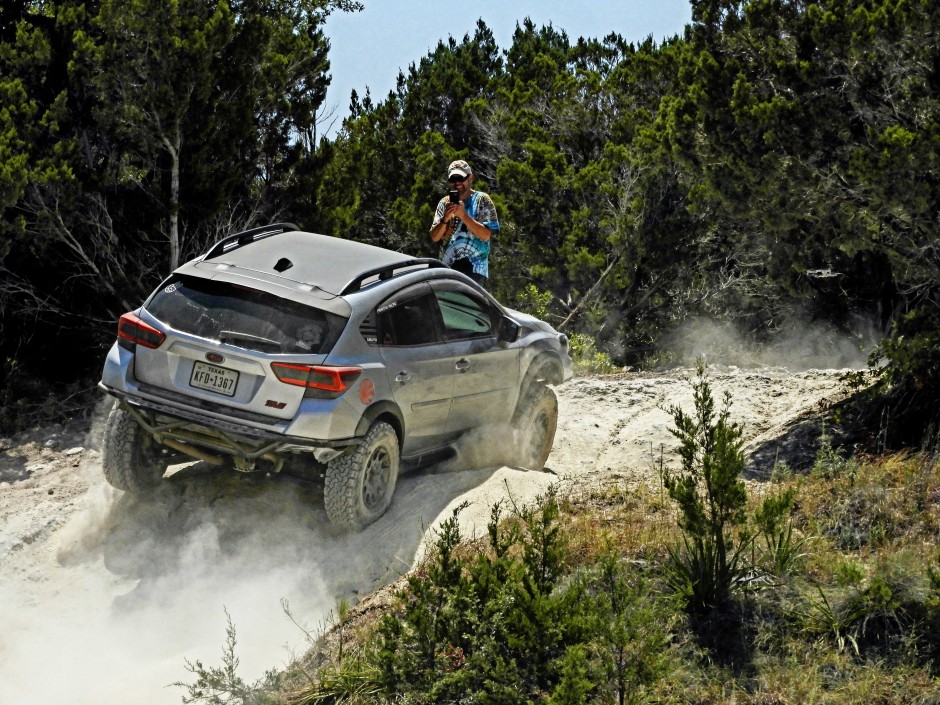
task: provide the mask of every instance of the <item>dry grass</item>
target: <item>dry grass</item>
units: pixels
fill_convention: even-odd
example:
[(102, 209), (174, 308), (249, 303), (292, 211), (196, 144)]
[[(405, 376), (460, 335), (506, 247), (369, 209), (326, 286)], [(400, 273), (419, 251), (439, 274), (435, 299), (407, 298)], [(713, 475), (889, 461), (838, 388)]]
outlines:
[[(671, 673), (648, 692), (649, 702), (772, 705), (813, 703), (840, 705), (867, 703), (939, 705), (940, 636), (924, 635), (924, 619), (938, 620), (940, 596), (932, 593), (927, 576), (928, 567), (940, 568), (936, 548), (940, 525), (940, 464), (935, 457), (911, 453), (833, 463), (805, 475), (780, 475), (775, 482), (749, 485), (753, 508), (767, 495), (794, 488), (797, 497), (792, 518), (796, 537), (806, 538), (805, 559), (794, 572), (741, 598), (738, 611), (729, 617), (740, 624), (725, 654), (716, 653), (714, 644), (705, 646), (683, 620), (674, 633), (675, 664)], [(562, 501), (562, 529), (569, 547), (568, 562), (572, 570), (594, 563), (613, 546), (624, 557), (654, 573), (668, 546), (679, 538), (674, 511), (657, 486), (633, 487), (611, 484), (569, 492)], [(393, 607), (400, 584), (383, 590), (352, 610), (341, 627), (343, 634), (329, 633), (305, 660), (307, 675), (315, 678), (318, 668), (341, 666), (334, 654), (340, 639), (349, 653), (360, 653), (373, 637), (378, 617)], [(478, 542), (465, 547), (467, 557), (486, 547)]]

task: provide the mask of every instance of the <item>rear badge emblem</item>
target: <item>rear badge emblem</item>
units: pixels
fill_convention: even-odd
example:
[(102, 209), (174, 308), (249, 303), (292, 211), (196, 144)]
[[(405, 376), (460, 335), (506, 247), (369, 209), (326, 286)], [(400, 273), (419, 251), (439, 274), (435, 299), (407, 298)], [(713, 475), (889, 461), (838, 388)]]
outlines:
[(207, 360), (213, 363), (220, 364), (226, 359), (220, 354), (213, 352), (208, 352), (205, 356)]
[(275, 400), (267, 400), (265, 406), (277, 409), (284, 409), (286, 406), (286, 402), (279, 402)]

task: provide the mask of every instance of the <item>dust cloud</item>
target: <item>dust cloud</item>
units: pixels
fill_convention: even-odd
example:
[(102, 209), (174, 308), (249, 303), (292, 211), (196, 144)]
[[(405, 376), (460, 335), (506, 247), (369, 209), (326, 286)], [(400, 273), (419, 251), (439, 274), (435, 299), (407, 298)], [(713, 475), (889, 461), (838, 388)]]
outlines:
[[(238, 676), (250, 683), (302, 654), (342, 601), (353, 604), (409, 571), (423, 545), (426, 530), (461, 494), (486, 481), (494, 470), (451, 472), (440, 468), (401, 476), (393, 505), (381, 521), (358, 533), (335, 530), (326, 517), (320, 484), (280, 475), (244, 474), (199, 463), (172, 467), (158, 489), (148, 497), (136, 497), (111, 489), (102, 476), (99, 453), (89, 450), (80, 468), (55, 467), (24, 482), (0, 488), (11, 496), (18, 493), (13, 525), (0, 526), (0, 704), (37, 705), (66, 701), (78, 705), (161, 705), (180, 702), (186, 691), (170, 684), (195, 682), (185, 663), (199, 660), (207, 667), (222, 666), (228, 612), (237, 632)], [(72, 494), (69, 504), (52, 509), (46, 503), (50, 496)]]
[(0, 626), (0, 703), (37, 704), (64, 702), (104, 705), (132, 702), (142, 704), (180, 703), (183, 690), (168, 684), (195, 680), (185, 669), (185, 659), (220, 666), (228, 612), (237, 629), (240, 675), (251, 682), (279, 663), (271, 663), (281, 653), (285, 661), (305, 636), (283, 611), (280, 599), (288, 600), (292, 613), (322, 620), (335, 607), (325, 583), (328, 557), (313, 553), (319, 540), (300, 518), (304, 498), (292, 488), (278, 487), (253, 503), (176, 480), (150, 502), (135, 501), (99, 483), (47, 549), (61, 569), (47, 574), (41, 564), (26, 567), (13, 583), (0, 588), (4, 609)]
[(765, 365), (784, 367), (794, 372), (815, 369), (865, 369), (869, 354), (880, 338), (873, 327), (862, 321), (857, 322), (856, 331), (850, 332), (836, 330), (832, 326), (796, 319), (786, 320), (772, 341), (759, 345), (751, 342), (733, 323), (699, 318), (685, 322), (664, 344), (662, 348), (672, 351), (680, 365), (692, 366), (699, 357), (704, 357), (707, 363), (748, 367)]

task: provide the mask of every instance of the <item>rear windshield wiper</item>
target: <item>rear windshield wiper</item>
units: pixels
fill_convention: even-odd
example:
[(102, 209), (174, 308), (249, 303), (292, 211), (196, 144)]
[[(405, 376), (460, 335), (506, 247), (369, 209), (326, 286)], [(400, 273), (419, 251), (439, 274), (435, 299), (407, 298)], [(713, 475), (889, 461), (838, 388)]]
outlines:
[(278, 341), (258, 336), (231, 331), (220, 331), (219, 336), (220, 342), (238, 346), (245, 348), (264, 352), (268, 351), (273, 352), (280, 352), (282, 347)]

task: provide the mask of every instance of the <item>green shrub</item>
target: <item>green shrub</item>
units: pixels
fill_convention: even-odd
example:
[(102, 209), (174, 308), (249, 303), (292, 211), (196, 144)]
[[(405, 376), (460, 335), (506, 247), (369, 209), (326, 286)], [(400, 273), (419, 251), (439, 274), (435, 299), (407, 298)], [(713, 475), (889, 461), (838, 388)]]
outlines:
[(192, 684), (177, 682), (172, 685), (186, 689), (187, 694), (181, 698), (184, 704), (202, 703), (209, 705), (237, 704), (242, 705), (273, 705), (280, 701), (276, 694), (282, 683), (284, 674), (274, 669), (267, 671), (262, 678), (252, 683), (247, 682), (238, 674), (239, 660), (236, 654), (236, 630), (228, 610), (224, 610), (227, 622), (226, 631), (226, 644), (223, 650), (222, 665), (207, 667), (199, 660), (185, 662), (186, 669), (197, 678)]
[(854, 482), (858, 471), (857, 463), (853, 460), (843, 458), (833, 446), (832, 437), (824, 423), (818, 441), (819, 443), (812, 468), (813, 474), (819, 477), (830, 479), (843, 475), (847, 476), (850, 483)]
[(676, 621), (674, 614), (667, 609), (664, 602), (656, 598), (652, 581), (637, 568), (625, 563), (610, 546), (592, 570), (584, 591), (590, 598), (589, 614), (598, 621), (593, 632), (592, 645), (599, 671), (595, 679), (601, 702), (634, 703), (645, 702), (645, 689), (666, 676), (670, 667), (669, 641)]
[(791, 488), (776, 496), (766, 498), (755, 514), (754, 519), (761, 541), (761, 562), (769, 572), (778, 577), (791, 574), (799, 567), (806, 555), (804, 549), (807, 543), (806, 537), (798, 538), (794, 535), (794, 526), (790, 515), (794, 507), (795, 490)]
[(731, 397), (726, 393), (723, 408), (718, 413), (702, 359), (697, 362), (697, 375), (692, 384), (694, 411), (688, 416), (679, 406), (670, 408), (676, 426), (672, 431), (680, 443), (681, 472), (665, 471), (664, 481), (669, 495), (678, 506), (682, 543), (670, 548), (667, 567), (668, 580), (692, 616), (703, 617), (727, 607), (733, 593), (748, 584), (756, 566), (747, 560), (757, 535), (764, 538), (765, 554), (774, 572), (789, 571), (800, 556), (800, 545), (793, 540), (792, 528), (785, 518), (793, 508), (793, 493), (765, 499), (752, 521), (747, 516), (748, 497), (741, 475), (744, 469), (742, 427), (730, 420)]
[(669, 409), (676, 425), (672, 432), (680, 442), (681, 473), (666, 472), (664, 479), (668, 494), (679, 507), (682, 543), (670, 550), (667, 568), (671, 585), (682, 598), (690, 614), (701, 616), (726, 606), (731, 594), (742, 582), (746, 573), (745, 557), (754, 535), (746, 528), (746, 490), (740, 476), (744, 468), (740, 425), (730, 422), (730, 398), (726, 396), (724, 409), (716, 417), (715, 403), (706, 375), (704, 361), (697, 362), (697, 377), (693, 382), (694, 412), (688, 416), (679, 406)]
[(598, 350), (594, 339), (590, 335), (575, 333), (569, 336), (571, 348), (571, 355), (575, 371), (582, 374), (610, 374), (619, 371), (609, 354)]
[(550, 313), (550, 307), (553, 297), (551, 293), (542, 291), (533, 284), (529, 284), (519, 293), (515, 307), (531, 315), (544, 320), (548, 320)]
[(564, 655), (566, 641), (581, 628), (578, 588), (554, 591), (563, 566), (564, 547), (558, 532), (558, 503), (554, 488), (532, 508), (516, 508), (513, 515), (503, 522), (501, 505), (494, 506), (488, 529), (488, 545), (468, 556), (458, 556), (461, 539), (457, 521), (461, 506), (443, 523), (429, 561), (409, 578), (401, 612), (384, 617), (379, 630), (380, 643), (378, 664), (385, 694), (425, 693), (433, 702), (456, 700), (476, 693), (490, 702), (513, 702), (520, 687), (526, 690), (548, 690), (557, 676), (554, 661)]
[(363, 695), (362, 686), (375, 686), (374, 696), (411, 703), (464, 702), (513, 703), (546, 700), (551, 703), (616, 702), (643, 702), (643, 693), (668, 671), (673, 614), (637, 566), (622, 559), (610, 544), (597, 562), (573, 570), (555, 487), (530, 507), (516, 507), (506, 513), (502, 504), (494, 505), (485, 539), (469, 544), (462, 541), (458, 521), (461, 505), (441, 526), (427, 559), (408, 579), (397, 609), (382, 616), (371, 648), (326, 673), (298, 702), (354, 702)]
[(935, 304), (926, 303), (928, 296), (924, 304), (913, 308), (895, 319), (891, 333), (878, 346), (870, 358), (870, 366), (879, 371), (880, 381), (873, 391), (877, 392), (867, 409), (867, 425), (871, 427), (881, 425), (885, 444), (889, 448), (916, 447), (931, 451), (937, 444), (937, 431), (940, 426), (940, 313)]

